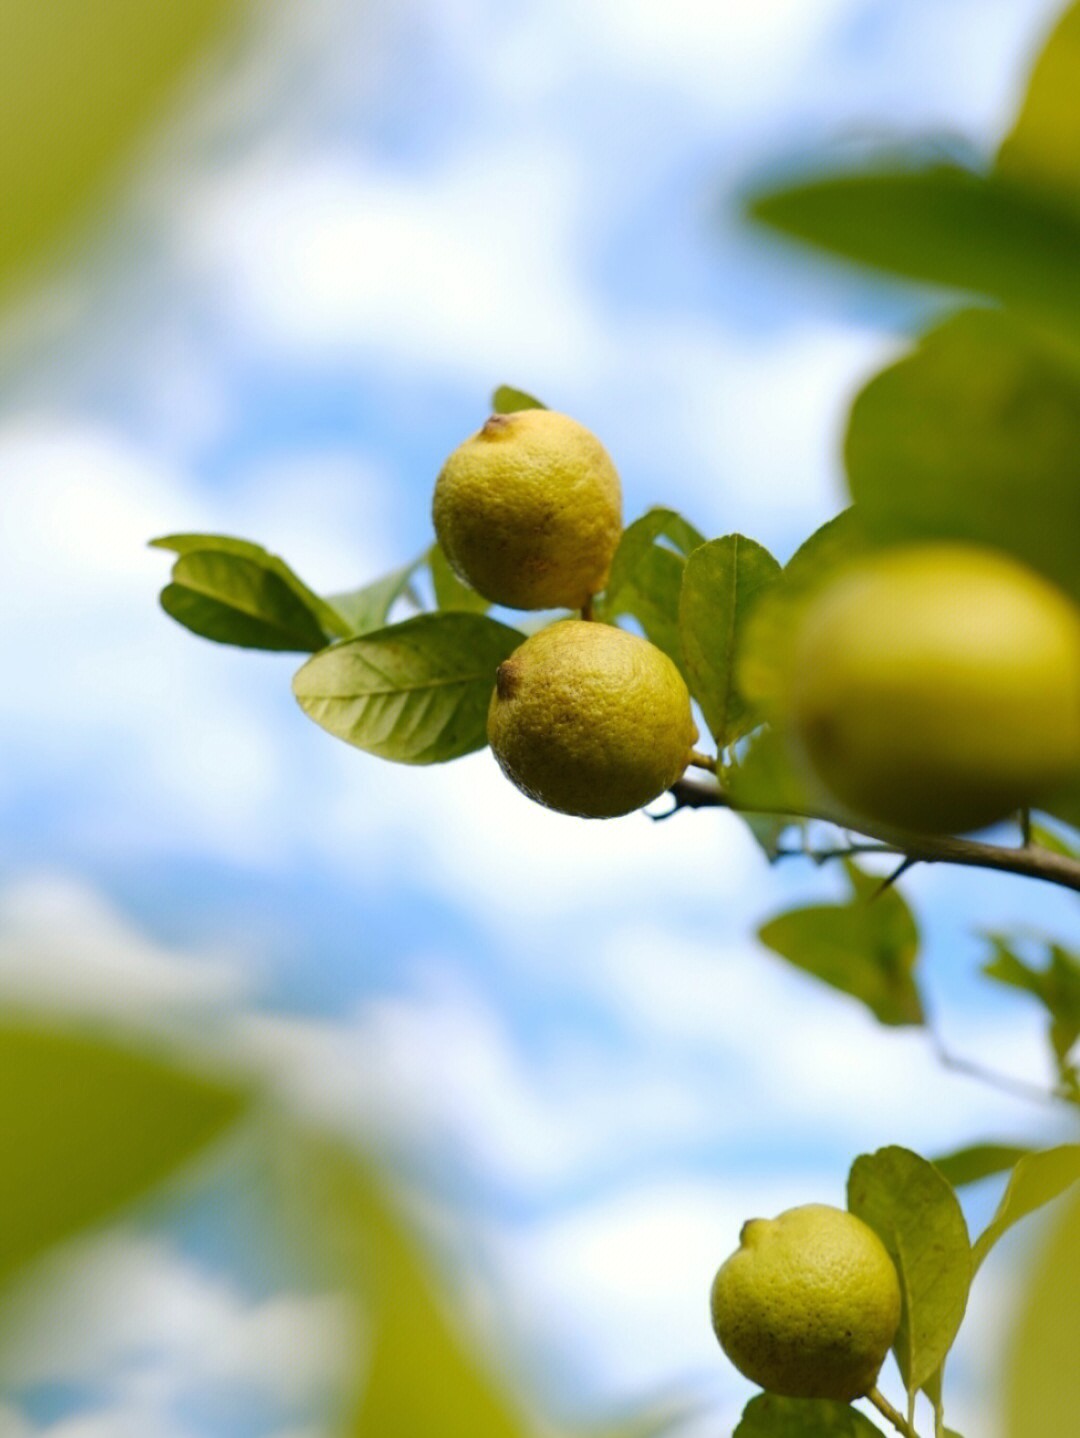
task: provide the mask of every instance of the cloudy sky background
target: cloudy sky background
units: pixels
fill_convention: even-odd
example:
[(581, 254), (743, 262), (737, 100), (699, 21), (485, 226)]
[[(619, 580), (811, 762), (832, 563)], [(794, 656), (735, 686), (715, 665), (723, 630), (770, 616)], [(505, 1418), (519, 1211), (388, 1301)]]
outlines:
[[(122, 221), (11, 324), (0, 361), (1, 570), (9, 577), (0, 630), (9, 676), (0, 701), (0, 991), (146, 1023), (209, 1027), (299, 1104), (343, 1130), (430, 1160), (430, 1195), (447, 1205), (471, 1258), (464, 1297), (548, 1413), (600, 1412), (684, 1384), (706, 1404), (701, 1432), (729, 1433), (750, 1390), (718, 1355), (706, 1318), (707, 1285), (746, 1217), (813, 1200), (839, 1203), (853, 1156), (892, 1141), (930, 1153), (976, 1138), (1055, 1137), (1050, 1116), (937, 1067), (923, 1035), (881, 1031), (857, 1009), (757, 949), (754, 927), (786, 904), (839, 892), (837, 877), (796, 865), (771, 872), (735, 818), (707, 812), (589, 824), (542, 812), (509, 788), (487, 754), (423, 772), (383, 764), (335, 742), (301, 717), (288, 690), (294, 660), (215, 648), (177, 629), (155, 606), (168, 558), (144, 547), (155, 534), (204, 528), (266, 543), (324, 593), (364, 583), (430, 543), (430, 490), (444, 456), (482, 421), (493, 384), (518, 383), (594, 428), (622, 471), (628, 519), (657, 501), (677, 507), (711, 536), (739, 529), (786, 556), (842, 503), (836, 448), (849, 395), (933, 305), (799, 257), (740, 224), (739, 190), (770, 167), (913, 133), (949, 153), (989, 153), (1016, 105), (1030, 52), (1057, 9), (1053, 0), (806, 0), (542, 2), (264, 5), (258, 33), (168, 136), (125, 199)], [(204, 1200), (86, 1246), (79, 1258), (86, 1311), (28, 1292), (25, 1345), (5, 1358), (0, 1438), (304, 1438), (334, 1363), (334, 1297), (272, 1288), (244, 1256), (242, 1203), (211, 1182)], [(970, 931), (1021, 921), (1075, 935), (1074, 907), (1010, 879), (927, 869), (906, 883), (926, 926), (925, 985), (948, 1046), (1017, 1075), (1046, 1076), (1038, 1014), (972, 982), (981, 952)], [(957, 1367), (956, 1427), (996, 1438), (989, 1385), (1011, 1281), (1006, 1260), (982, 1274)], [(972, 1220), (983, 1220), (995, 1195), (974, 1194)]]

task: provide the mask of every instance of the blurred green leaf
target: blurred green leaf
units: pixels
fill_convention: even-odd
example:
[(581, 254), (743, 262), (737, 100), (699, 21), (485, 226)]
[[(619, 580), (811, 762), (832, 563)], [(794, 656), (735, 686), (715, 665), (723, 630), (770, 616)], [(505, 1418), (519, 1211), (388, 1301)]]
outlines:
[(6, 1158), (0, 1188), (0, 1280), (53, 1244), (105, 1218), (164, 1179), (237, 1121), (250, 1100), (241, 1090), (147, 1052), (138, 1051), (106, 1039), (7, 1019), (0, 1026), (0, 1146)]
[(670, 509), (654, 508), (625, 529), (614, 557), (607, 588), (597, 604), (597, 616), (612, 622), (623, 616), (636, 620), (649, 640), (667, 654), (686, 676), (679, 622), (679, 603), (686, 558), (692, 551), (705, 542), (703, 536), (682, 517)]
[(1004, 175), (1039, 185), (1080, 207), (1080, 107), (1076, 101), (1080, 91), (1080, 5), (1074, 4), (1065, 10), (1036, 62), (1017, 121), (998, 152), (998, 168)]
[(436, 603), (441, 612), (458, 611), (485, 613), (490, 607), (489, 602), (469, 586), (460, 580), (450, 566), (440, 546), (436, 542), (428, 552), (428, 562)]
[(1030, 826), (1030, 836), (1033, 843), (1050, 852), (1069, 858), (1080, 859), (1080, 844), (1074, 843), (1060, 833), (1036, 822), (1032, 822)]
[(725, 784), (734, 804), (739, 808), (766, 814), (792, 816), (813, 811), (818, 795), (808, 782), (801, 768), (793, 760), (790, 746), (781, 732), (773, 728), (764, 728), (753, 734), (743, 749), (737, 765), (725, 772)]
[(938, 1170), (954, 1188), (965, 1186), (998, 1174), (1014, 1167), (1018, 1160), (1031, 1152), (1030, 1147), (1003, 1144), (983, 1143), (964, 1147), (949, 1154), (938, 1156), (931, 1160)]
[(1032, 188), (1000, 176), (981, 175), (952, 165), (900, 165), (891, 159), (875, 170), (815, 177), (751, 199), (748, 211), (759, 221), (830, 252), (897, 275), (999, 300), (1073, 340), (1080, 334), (1080, 218)]
[(765, 1393), (752, 1398), (745, 1408), (733, 1438), (880, 1438), (880, 1430), (861, 1413), (846, 1403), (820, 1399), (791, 1399)]
[(932, 1379), (948, 1353), (964, 1315), (973, 1270), (969, 1239), (963, 1214), (952, 1187), (933, 1165), (905, 1148), (890, 1146), (856, 1159), (848, 1179), (848, 1208), (875, 1230), (890, 1253), (899, 1274), (903, 1304), (900, 1326), (893, 1349), (908, 1391), (916, 1391)]
[(1072, 1201), (1045, 1245), (1016, 1307), (1018, 1311), (1007, 1354), (1004, 1402), (1005, 1438), (1046, 1438), (1074, 1433), (1080, 1406), (1080, 1365), (1077, 1361), (1077, 1334), (1080, 1329), (1080, 1199)]
[(15, 1), (0, 6), (0, 191), (4, 205), (0, 237), (0, 293), (44, 258), (77, 223), (102, 205), (110, 188), (136, 153), (146, 130), (176, 102), (184, 82), (207, 47), (242, 8), (235, 0), (95, 0), (92, 4), (71, 0)]
[(327, 601), (339, 614), (347, 632), (340, 637), (353, 637), (383, 627), (396, 600), (409, 591), (411, 581), (424, 561), (423, 557), (396, 569), (358, 589), (329, 596)]
[[(894, 887), (869, 898), (857, 891), (854, 898), (846, 904), (812, 906), (783, 913), (759, 928), (760, 941), (794, 965), (864, 1003), (881, 1023), (893, 1026), (923, 1023), (925, 1017), (913, 972), (918, 955), (918, 932), (911, 910)], [(881, 880), (872, 880), (876, 892)]]
[(991, 1249), (1006, 1231), (1023, 1218), (1061, 1195), (1080, 1178), (1080, 1144), (1070, 1144), (1026, 1155), (1018, 1160), (992, 1221), (975, 1242), (973, 1253), (976, 1269), (982, 1264)]
[(1067, 1089), (1079, 1092), (1077, 1071), (1068, 1061), (1068, 1056), (1080, 1036), (1080, 960), (1058, 944), (1048, 941), (1043, 944), (1046, 960), (1043, 967), (1035, 967), (1015, 952), (1007, 935), (991, 934), (987, 936), (992, 948), (994, 957), (983, 966), (982, 972), (994, 981), (1030, 994), (1042, 1004), (1050, 1017), (1049, 1038), (1060, 1079)]
[(1059, 362), (1010, 317), (989, 311), (966, 311), (929, 333), (914, 351), (871, 380), (854, 402), (846, 440), (846, 459), (850, 489), (865, 528), (874, 539), (888, 543), (947, 539), (973, 541), (1007, 550), (1080, 598), (1080, 374)]
[(778, 581), (781, 566), (763, 546), (736, 533), (696, 547), (685, 562), (679, 601), (679, 625), (685, 664), (692, 694), (697, 701), (719, 749), (724, 749), (761, 720), (739, 691), (736, 682), (736, 660), (744, 639), (747, 621), (758, 599)]
[(444, 762), (481, 748), (486, 744), (486, 720), (498, 666), (523, 640), (523, 634), (483, 616), (459, 613), (420, 616), (328, 648), (312, 657), (294, 676), (293, 690), (304, 711), (331, 734), (380, 757), (412, 765)]
[(547, 409), (543, 403), (525, 391), (506, 385), (499, 385), (492, 394), (492, 411), (496, 414), (506, 414), (528, 409)]

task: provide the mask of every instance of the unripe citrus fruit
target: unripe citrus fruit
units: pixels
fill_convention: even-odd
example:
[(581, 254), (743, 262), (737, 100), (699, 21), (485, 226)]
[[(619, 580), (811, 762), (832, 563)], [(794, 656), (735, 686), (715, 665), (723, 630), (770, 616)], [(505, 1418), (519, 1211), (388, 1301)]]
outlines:
[(606, 818), (626, 814), (650, 802), (672, 785), (684, 772), (697, 736), (687, 688), (675, 664), (650, 642), (607, 624), (570, 619), (549, 626), (526, 640), (499, 668), (488, 716), (488, 738), (499, 764), (510, 779), (531, 798), (558, 811), (582, 817)]
[(791, 725), (797, 744), (826, 788), (856, 814), (916, 831), (962, 832), (987, 825), (1047, 796), (1080, 767), (1080, 612), (1063, 594), (1026, 567), (999, 552), (967, 545), (942, 543), (887, 551), (866, 560), (831, 582), (807, 607), (794, 638), (790, 697)]
[(772, 1393), (788, 1397), (851, 1401), (869, 1391), (895, 1338), (901, 1311), (901, 1295), (895, 1266), (876, 1232), (854, 1215), (829, 1206), (812, 1204), (788, 1210), (773, 1220), (751, 1219), (742, 1228), (739, 1249), (719, 1268), (711, 1289), (712, 1326), (725, 1353), (742, 1374)]
[(618, 475), (606, 450), (591, 432), (567, 416), (548, 410), (531, 409), (492, 417), (448, 458), (434, 487), (433, 516), (436, 534), (447, 559), (459, 577), (492, 602), (517, 609), (580, 608), (605, 585), (621, 532), (621, 493)]

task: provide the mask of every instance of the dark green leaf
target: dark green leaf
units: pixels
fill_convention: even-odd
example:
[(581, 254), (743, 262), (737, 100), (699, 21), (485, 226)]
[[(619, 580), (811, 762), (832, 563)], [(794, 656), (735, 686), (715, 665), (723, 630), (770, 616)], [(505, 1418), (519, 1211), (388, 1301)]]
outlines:
[[(858, 894), (848, 904), (812, 906), (783, 913), (759, 929), (761, 941), (797, 967), (865, 1003), (883, 1025), (922, 1024), (923, 1010), (913, 972), (918, 953), (918, 932), (910, 909), (895, 888), (890, 888), (872, 898)], [(873, 880), (875, 893), (881, 881)]]
[(481, 615), (451, 613), (421, 616), (328, 648), (308, 661), (293, 678), (294, 693), (307, 715), (337, 737), (384, 758), (411, 764), (445, 762), (486, 745), (486, 720), (498, 665), (524, 640), (522, 634)]
[(846, 1403), (820, 1399), (793, 1399), (762, 1393), (747, 1404), (733, 1438), (880, 1438), (880, 1430), (857, 1410)]
[(528, 409), (543, 409), (548, 408), (543, 403), (525, 391), (506, 385), (500, 385), (494, 391), (492, 397), (492, 411), (497, 414), (506, 414)]
[(1080, 6), (1074, 4), (1065, 11), (1036, 63), (1019, 116), (999, 151), (998, 166), (1003, 174), (1044, 187), (1065, 201), (1080, 205), (1080, 106), (1076, 103), (1080, 88)]
[(247, 559), (208, 552), (193, 552), (178, 559), (173, 569), (173, 581), (163, 589), (159, 598), (164, 611), (191, 631), (212, 641), (241, 647), (288, 652), (321, 650), (328, 639), (313, 613), (276, 574)]
[(459, 611), (483, 613), (490, 607), (489, 602), (469, 586), (461, 581), (451, 568), (440, 546), (435, 543), (428, 552), (428, 561), (436, 603), (440, 611)]
[(848, 1208), (877, 1231), (898, 1269), (903, 1303), (901, 1323), (893, 1349), (908, 1391), (916, 1391), (933, 1378), (948, 1353), (964, 1315), (972, 1273), (971, 1250), (964, 1216), (951, 1186), (933, 1165), (907, 1149), (893, 1146), (856, 1159), (848, 1180)]
[(1080, 219), (1036, 191), (1000, 176), (984, 176), (952, 165), (904, 166), (888, 160), (875, 170), (813, 178), (751, 200), (750, 212), (756, 219), (823, 249), (901, 276), (999, 300), (1074, 338), (1080, 331)]
[(980, 1266), (993, 1246), (1005, 1232), (1021, 1219), (1058, 1197), (1080, 1178), (1080, 1144), (1070, 1144), (1039, 1152), (1027, 1154), (1018, 1161), (993, 1219), (975, 1243), (973, 1252), (976, 1267)]
[(1054, 1229), (1014, 1310), (1019, 1310), (1007, 1354), (1004, 1410), (1006, 1438), (1057, 1438), (1074, 1432), (1080, 1407), (1080, 1365), (1077, 1361), (1077, 1334), (1080, 1329), (1080, 1200), (1073, 1200)]
[(873, 538), (887, 543), (945, 539), (969, 541), (1007, 550), (1080, 598), (1080, 374), (1059, 363), (1017, 323), (999, 312), (969, 311), (956, 316), (926, 336), (916, 350), (874, 378), (854, 402), (846, 440), (848, 480), (864, 526)]
[(59, 1240), (102, 1220), (158, 1183), (236, 1122), (249, 1100), (239, 1089), (151, 1054), (59, 1028), (16, 1026), (10, 1019), (0, 1027), (0, 1146), (6, 1157), (0, 1189), (0, 1280)]
[(1080, 833), (1080, 779), (1069, 784), (1040, 807), (1049, 816), (1060, 820)]
[(1029, 1147), (1003, 1144), (983, 1143), (967, 1146), (949, 1154), (936, 1157), (931, 1162), (954, 1188), (965, 1186), (1011, 1169), (1019, 1159), (1032, 1151)]
[(679, 600), (679, 624), (686, 669), (692, 694), (698, 702), (718, 747), (724, 749), (761, 720), (739, 691), (736, 682), (736, 660), (744, 639), (747, 621), (761, 595), (776, 583), (781, 569), (774, 557), (757, 543), (736, 533), (697, 547), (686, 561)]

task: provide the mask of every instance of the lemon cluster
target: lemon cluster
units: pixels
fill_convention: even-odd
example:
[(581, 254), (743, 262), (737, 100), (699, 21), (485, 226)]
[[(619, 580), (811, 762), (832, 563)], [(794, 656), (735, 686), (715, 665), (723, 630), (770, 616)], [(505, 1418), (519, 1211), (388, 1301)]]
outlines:
[[(687, 687), (674, 663), (650, 642), (607, 624), (575, 618), (552, 623), (531, 636), (499, 667), (488, 716), (488, 740), (503, 771), (527, 796), (559, 812), (594, 818), (614, 817), (638, 809), (670, 787), (686, 769), (697, 734)], [(448, 458), (435, 484), (433, 519), (439, 544), (457, 576), (494, 604), (523, 610), (585, 609), (606, 584), (622, 530), (620, 482), (608, 453), (591, 432), (567, 416), (548, 410), (531, 409), (492, 417)]]

